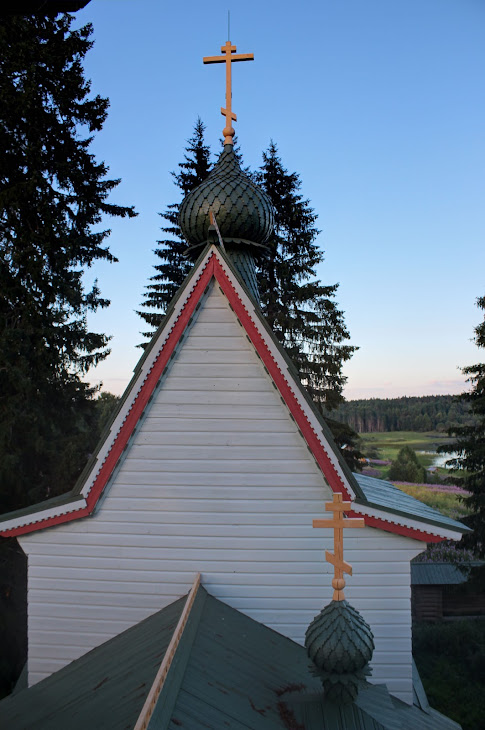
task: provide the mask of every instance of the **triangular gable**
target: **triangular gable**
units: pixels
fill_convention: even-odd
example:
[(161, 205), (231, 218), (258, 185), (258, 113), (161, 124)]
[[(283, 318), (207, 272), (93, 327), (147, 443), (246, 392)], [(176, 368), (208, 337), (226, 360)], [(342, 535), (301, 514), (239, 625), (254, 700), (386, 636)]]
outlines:
[(393, 510), (379, 509), (368, 504), (364, 493), (339, 454), (326, 425), (317, 413), (286, 354), (268, 327), (261, 312), (251, 298), (228, 261), (219, 248), (208, 246), (181, 287), (164, 320), (136, 369), (135, 374), (124, 395), (119, 409), (110, 426), (106, 436), (75, 489), (69, 495), (5, 516), (0, 534), (7, 536), (20, 535), (88, 516), (94, 511), (116, 468), (140, 420), (188, 327), (210, 283), (215, 280), (225, 296), (292, 416), (331, 489), (354, 502), (356, 513), (364, 517), (368, 525), (428, 542), (460, 536), (453, 528), (445, 529), (401, 515), (388, 514)]

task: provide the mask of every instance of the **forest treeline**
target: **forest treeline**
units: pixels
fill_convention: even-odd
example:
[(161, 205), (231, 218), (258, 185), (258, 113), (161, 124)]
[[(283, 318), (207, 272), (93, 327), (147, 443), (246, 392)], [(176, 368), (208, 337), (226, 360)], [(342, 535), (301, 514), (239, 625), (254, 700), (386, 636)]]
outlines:
[(446, 432), (450, 427), (469, 425), (473, 424), (473, 418), (470, 414), (468, 404), (458, 400), (456, 396), (450, 395), (440, 395), (436, 396), (406, 397), (387, 399), (381, 399), (377, 398), (347, 401), (331, 414), (334, 419), (347, 424), (359, 433), (374, 432), (403, 431), (429, 431), (434, 430)]

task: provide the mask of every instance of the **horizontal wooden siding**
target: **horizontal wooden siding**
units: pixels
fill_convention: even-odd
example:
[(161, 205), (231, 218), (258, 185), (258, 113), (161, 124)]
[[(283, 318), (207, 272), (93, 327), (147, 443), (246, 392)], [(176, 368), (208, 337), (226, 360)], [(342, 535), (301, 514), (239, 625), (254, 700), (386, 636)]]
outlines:
[[(214, 286), (138, 429), (110, 488), (95, 516), (21, 538), (22, 545), (29, 554), (29, 680), (32, 684), (188, 592), (197, 571), (209, 593), (300, 643), (314, 615), (331, 599), (330, 566), (324, 561), (325, 549), (332, 549), (332, 531), (312, 529), (312, 518), (324, 515), (324, 504), (332, 494), (289, 413), (222, 294)], [(372, 626), (376, 641), (372, 681), (386, 682), (391, 692), (412, 702), (411, 669), (410, 559), (422, 549), (421, 543), (367, 527), (345, 538), (345, 555), (355, 570), (348, 582), (347, 597)]]

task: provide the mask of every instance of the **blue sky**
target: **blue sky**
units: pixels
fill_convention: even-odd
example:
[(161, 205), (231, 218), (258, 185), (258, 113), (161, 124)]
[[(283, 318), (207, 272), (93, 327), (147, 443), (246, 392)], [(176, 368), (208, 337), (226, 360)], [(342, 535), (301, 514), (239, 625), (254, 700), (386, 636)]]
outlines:
[(198, 115), (207, 126), (207, 140), (217, 152), (224, 120), (219, 111), (224, 104), (224, 71), (222, 65), (203, 66), (202, 56), (218, 54), (227, 37), (227, 9), (231, 10), (231, 39), (241, 53), (254, 52), (256, 61), (233, 66), (233, 109), (238, 116), (236, 130), (246, 164), (256, 168), (271, 139), (275, 140), (285, 166), (301, 175), (303, 193), (318, 214), (319, 243), (326, 255), (317, 275), (327, 284), (340, 283), (336, 301), (345, 314), (352, 342), (360, 348), (346, 368), (348, 398), (457, 393), (465, 387), (459, 367), (484, 359), (472, 341), (474, 327), (481, 321), (475, 298), (485, 294), (484, 138), (485, 4), (480, 0), (363, 0), (279, 2), (156, 2), (152, 0), (93, 0), (76, 15), (76, 24), (93, 22), (95, 44), (84, 64), (94, 92), (111, 98), (108, 121), (93, 142), (92, 151), (110, 166), (110, 176), (123, 179), (112, 195), (112, 202), (134, 204), (140, 215), (135, 220), (111, 221), (110, 247), (119, 264), (97, 264), (86, 276), (87, 285), (97, 276), (103, 295), (111, 299), (111, 307), (88, 318), (92, 328), (112, 335), (111, 354), (89, 377), (114, 393), (122, 393), (140, 354), (142, 320), (135, 314), (156, 260), (153, 251), (160, 234), (160, 212), (180, 198), (169, 173), (177, 167)]

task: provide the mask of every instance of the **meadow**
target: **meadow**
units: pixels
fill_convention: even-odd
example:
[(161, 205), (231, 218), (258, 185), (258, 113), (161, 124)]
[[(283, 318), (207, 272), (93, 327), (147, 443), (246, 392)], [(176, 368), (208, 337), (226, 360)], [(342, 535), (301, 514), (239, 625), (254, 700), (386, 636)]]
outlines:
[[(426, 469), (432, 464), (437, 448), (442, 445), (452, 443), (452, 439), (442, 432), (433, 431), (427, 432), (401, 431), (394, 431), (390, 432), (376, 432), (360, 434), (361, 440), (361, 450), (366, 457), (390, 461), (395, 459), (400, 449), (408, 445), (417, 452), (419, 460)], [(431, 453), (418, 453), (420, 452), (433, 452)]]

